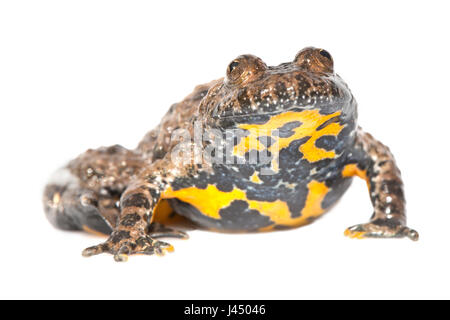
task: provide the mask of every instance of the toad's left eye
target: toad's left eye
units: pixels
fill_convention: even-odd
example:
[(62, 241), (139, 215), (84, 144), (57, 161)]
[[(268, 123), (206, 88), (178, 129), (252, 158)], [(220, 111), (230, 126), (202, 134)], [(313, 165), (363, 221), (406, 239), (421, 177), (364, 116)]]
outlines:
[(296, 56), (293, 62), (300, 67), (312, 72), (333, 73), (333, 60), (331, 54), (327, 51), (323, 49), (320, 49), (312, 47), (307, 47), (300, 51)]
[(332, 60), (332, 58), (329, 52), (323, 49), (322, 48), (319, 52), (319, 54), (326, 58), (330, 60)]

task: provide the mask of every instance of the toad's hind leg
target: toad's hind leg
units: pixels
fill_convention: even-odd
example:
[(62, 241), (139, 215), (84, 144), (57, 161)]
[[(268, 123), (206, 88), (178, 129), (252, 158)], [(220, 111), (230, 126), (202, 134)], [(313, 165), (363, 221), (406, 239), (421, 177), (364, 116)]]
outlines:
[[(79, 180), (75, 177), (66, 169), (62, 169), (56, 174), (63, 174), (73, 179), (67, 179), (63, 182), (52, 182), (47, 185), (45, 189), (43, 198), (44, 210), (48, 219), (52, 225), (59, 229), (66, 230), (82, 230), (99, 235), (109, 235), (116, 226), (120, 215), (120, 209), (118, 205), (120, 198), (120, 194), (110, 194), (105, 191), (99, 193), (94, 190), (85, 188), (79, 185)], [(151, 238), (172, 238), (187, 239), (188, 235), (185, 232), (166, 226), (166, 224), (180, 224), (180, 217), (175, 214), (169, 204), (164, 200), (156, 207), (157, 220), (148, 225), (146, 232)], [(182, 220), (183, 226), (188, 224)]]
[(45, 188), (43, 198), (44, 210), (48, 219), (56, 228), (66, 230), (82, 230), (107, 235), (111, 233), (118, 217), (119, 211), (116, 205), (117, 197), (104, 194), (100, 195), (97, 191), (80, 186), (78, 178), (68, 171), (65, 167), (55, 174), (65, 177), (65, 180), (54, 181), (49, 183)]
[(161, 194), (164, 186), (156, 177), (161, 177), (162, 173), (151, 170), (151, 174), (142, 178), (131, 184), (123, 194), (120, 203), (121, 210), (118, 224), (106, 242), (86, 249), (82, 252), (84, 256), (90, 256), (106, 252), (113, 254), (116, 261), (126, 261), (129, 254), (157, 254), (162, 255), (166, 251), (172, 251), (173, 247), (167, 243), (160, 241), (154, 239), (147, 234), (147, 227), (154, 219), (154, 210), (161, 198)]
[(418, 240), (418, 233), (406, 226), (406, 219), (405, 200), (402, 181), (400, 171), (396, 165), (394, 158), (388, 148), (376, 140), (369, 134), (364, 132), (359, 128), (357, 132), (355, 147), (351, 155), (349, 160), (342, 173), (343, 177), (348, 177), (356, 175), (366, 180), (369, 190), (372, 203), (374, 208), (374, 212), (369, 223), (360, 224), (350, 227), (345, 231), (345, 235), (354, 238), (362, 238), (366, 237), (381, 238), (395, 238), (408, 237), (413, 240)]

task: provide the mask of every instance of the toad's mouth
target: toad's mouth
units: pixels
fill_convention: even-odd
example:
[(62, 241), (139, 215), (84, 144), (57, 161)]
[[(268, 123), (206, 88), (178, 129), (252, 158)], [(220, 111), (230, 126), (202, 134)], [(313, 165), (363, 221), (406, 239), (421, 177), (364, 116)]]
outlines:
[(229, 122), (231, 121), (242, 122), (246, 119), (253, 120), (257, 122), (283, 114), (296, 113), (304, 111), (308, 111), (317, 110), (321, 115), (326, 115), (340, 111), (345, 114), (354, 112), (356, 105), (352, 96), (350, 94), (349, 96), (337, 97), (330, 101), (324, 101), (308, 100), (304, 101), (273, 105), (268, 107), (264, 106), (254, 107), (250, 107), (243, 109), (236, 109), (224, 111), (214, 110), (210, 115), (211, 119), (218, 121), (225, 121)]
[(318, 106), (312, 105), (293, 105), (292, 107), (286, 108), (271, 111), (259, 112), (256, 110), (252, 110), (255, 112), (242, 113), (238, 113), (230, 114), (232, 113), (213, 114), (211, 117), (215, 120), (234, 120), (232, 119), (240, 120), (238, 119), (265, 117), (265, 116), (270, 117), (283, 114), (284, 113), (295, 112), (299, 112), (307, 110), (311, 110), (318, 109)]

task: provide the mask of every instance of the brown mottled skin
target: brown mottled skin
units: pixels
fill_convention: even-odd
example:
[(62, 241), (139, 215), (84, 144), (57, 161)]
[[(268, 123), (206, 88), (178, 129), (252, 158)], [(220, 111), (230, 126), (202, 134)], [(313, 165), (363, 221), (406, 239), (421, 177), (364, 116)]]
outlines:
[[(63, 229), (87, 229), (111, 234), (106, 241), (83, 251), (84, 257), (106, 252), (113, 254), (116, 261), (124, 261), (130, 253), (161, 254), (172, 249), (170, 245), (156, 239), (149, 230), (154, 230), (155, 234), (183, 238), (183, 232), (155, 224), (155, 208), (162, 199), (168, 199), (176, 212), (190, 219), (200, 226), (221, 231), (262, 231), (302, 225), (311, 222), (335, 203), (350, 185), (351, 177), (357, 175), (367, 180), (374, 210), (370, 223), (357, 225), (345, 231), (351, 237), (408, 237), (414, 240), (418, 239), (418, 233), (406, 226), (405, 200), (400, 172), (389, 149), (359, 128), (356, 123), (356, 103), (348, 87), (334, 71), (332, 58), (324, 49), (306, 48), (297, 54), (294, 61), (276, 66), (268, 66), (260, 59), (251, 55), (239, 56), (228, 65), (226, 77), (196, 87), (193, 93), (171, 107), (158, 126), (147, 134), (134, 151), (118, 146), (89, 150), (71, 162), (59, 172), (60, 177), (48, 184), (44, 193), (44, 205), (47, 216), (54, 225)], [(279, 153), (279, 167), (270, 167), (272, 175), (263, 176), (261, 165), (233, 164), (216, 165), (202, 159), (200, 163), (181, 164), (171, 160), (171, 153), (180, 141), (171, 138), (176, 129), (185, 129), (193, 135), (196, 120), (206, 129), (212, 128), (222, 130), (246, 127), (247, 137), (252, 127), (276, 123), (282, 138), (289, 140)], [(227, 203), (217, 209), (214, 200), (206, 210), (204, 199), (197, 195), (216, 195), (218, 203)], [(193, 150), (207, 146), (206, 141), (193, 141)], [(272, 211), (280, 207), (280, 215)], [(283, 212), (289, 215), (280, 220)], [(235, 199), (227, 200), (231, 193)], [(305, 129), (309, 124), (312, 129)]]

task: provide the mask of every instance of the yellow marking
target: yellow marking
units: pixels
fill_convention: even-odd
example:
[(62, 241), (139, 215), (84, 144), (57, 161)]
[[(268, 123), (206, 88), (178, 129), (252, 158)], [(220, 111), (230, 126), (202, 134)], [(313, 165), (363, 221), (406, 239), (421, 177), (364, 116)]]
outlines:
[[(169, 245), (169, 246), (162, 249), (162, 252), (159, 253), (157, 252), (154, 253), (158, 256), (164, 256), (164, 255), (166, 252), (170, 252), (168, 253), (174, 252), (174, 247), (173, 245)], [(137, 252), (138, 253), (133, 253), (133, 255), (142, 256), (148, 256), (148, 254), (141, 253)], [(126, 256), (128, 260), (128, 256), (127, 255), (123, 255)]]
[(168, 201), (166, 200), (160, 200), (156, 206), (154, 210), (154, 217), (153, 222), (158, 222), (160, 223), (167, 222), (167, 220), (170, 220), (170, 216), (173, 211)]
[(342, 171), (342, 176), (345, 178), (350, 177), (357, 176), (366, 181), (368, 187), (370, 187), (370, 180), (367, 175), (367, 172), (368, 171), (359, 169), (356, 164), (349, 164), (345, 166)]
[(96, 236), (104, 237), (107, 235), (103, 233), (90, 228), (85, 225), (83, 225), (82, 228), (85, 232), (87, 232)]
[(310, 218), (314, 218), (319, 216), (325, 211), (320, 205), (329, 189), (323, 182), (311, 181), (308, 185), (309, 190), (305, 204), (301, 212), (301, 216), (293, 218), (286, 202), (278, 200), (272, 202), (266, 201), (249, 200), (246, 195), (245, 191), (235, 188), (230, 192), (224, 192), (217, 189), (215, 185), (210, 185), (205, 189), (200, 189), (191, 187), (174, 191), (171, 187), (163, 193), (163, 198), (176, 198), (193, 206), (204, 215), (211, 218), (221, 220), (220, 210), (229, 206), (235, 200), (241, 200), (246, 201), (249, 205), (249, 209), (258, 210), (262, 215), (267, 216), (273, 221), (275, 225), (294, 226), (298, 226), (306, 224), (310, 222)]
[(168, 247), (164, 248), (165, 251), (170, 252), (174, 252), (174, 248), (173, 245), (169, 245)]
[(366, 232), (358, 231), (352, 231), (348, 229), (346, 229), (344, 233), (344, 235), (350, 237), (350, 238), (359, 239), (363, 239), (365, 236)]
[(190, 204), (197, 208), (201, 213), (211, 218), (217, 219), (221, 219), (220, 210), (227, 207), (235, 200), (242, 200), (248, 203), (250, 209), (255, 209), (268, 216), (272, 216), (276, 219), (289, 220), (290, 216), (290, 213), (286, 203), (280, 200), (272, 202), (264, 201), (248, 200), (244, 191), (235, 188), (230, 192), (225, 192), (218, 190), (216, 186), (212, 185), (208, 185), (207, 189), (200, 189), (193, 187), (182, 189), (175, 191), (170, 188), (163, 194), (163, 198), (176, 198), (182, 201)]
[(270, 226), (263, 227), (258, 229), (259, 232), (266, 232), (273, 231), (274, 229), (274, 225), (268, 225)]
[(322, 202), (329, 190), (329, 189), (324, 182), (320, 182), (313, 180), (308, 185), (309, 192), (306, 200), (304, 208), (302, 210), (302, 218), (315, 218), (320, 216), (325, 211), (321, 206)]
[[(241, 139), (240, 143), (234, 147), (233, 154), (242, 157), (250, 150), (255, 150), (262, 151), (266, 147), (260, 142), (258, 138), (264, 136), (270, 136), (274, 143), (266, 149), (276, 155), (280, 150), (289, 146), (291, 142), (305, 137), (310, 136), (307, 142), (300, 146), (299, 150), (303, 153), (303, 158), (311, 162), (316, 162), (323, 159), (330, 158), (334, 158), (336, 155), (334, 151), (328, 151), (315, 146), (315, 142), (321, 137), (327, 135), (331, 135), (336, 136), (340, 133), (344, 126), (338, 123), (334, 122), (317, 131), (316, 129), (328, 120), (341, 114), (339, 111), (329, 115), (321, 115), (318, 110), (307, 110), (300, 112), (286, 112), (278, 115), (272, 116), (270, 120), (264, 124), (240, 124), (239, 128), (250, 131), (249, 135)], [(291, 130), (295, 132), (292, 136), (285, 138), (279, 138), (271, 135), (271, 131), (280, 128), (285, 124), (294, 121), (300, 121), (302, 124), (298, 127)]]
[(152, 222), (157, 222), (166, 225), (176, 226), (183, 227), (187, 227), (191, 226), (191, 222), (186, 218), (176, 213), (173, 209), (170, 204), (166, 199), (161, 199), (158, 203), (155, 208), (155, 210), (152, 218)]
[(255, 171), (253, 175), (250, 177), (250, 181), (252, 181), (254, 183), (260, 184), (262, 183), (261, 179), (260, 179), (257, 171)]
[(209, 185), (207, 189), (198, 189), (194, 187), (191, 187), (174, 191), (170, 186), (162, 195), (163, 198), (176, 198), (192, 205), (205, 215), (211, 218), (220, 219), (219, 210), (223, 207), (225, 207), (231, 203), (235, 199), (239, 198), (242, 194), (236, 195), (234, 191), (228, 193), (219, 191), (215, 186)]

